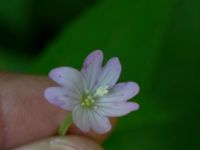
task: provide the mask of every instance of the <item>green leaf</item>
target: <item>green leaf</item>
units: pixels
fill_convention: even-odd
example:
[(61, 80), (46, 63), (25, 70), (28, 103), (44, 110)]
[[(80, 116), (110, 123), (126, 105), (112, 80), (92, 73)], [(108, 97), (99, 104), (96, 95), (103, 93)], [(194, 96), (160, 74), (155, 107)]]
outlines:
[[(114, 2), (111, 0), (107, 1), (103, 1), (85, 13), (62, 32), (57, 37), (45, 50), (42, 56), (36, 61), (31, 70), (31, 72), (43, 73), (47, 73), (51, 68), (62, 65), (70, 65), (80, 67), (81, 61), (88, 53), (94, 49), (99, 48), (105, 51), (106, 58), (116, 55), (120, 56), (124, 68), (129, 75), (143, 83), (145, 78), (147, 82), (150, 74), (144, 74), (143, 72), (147, 70), (150, 72), (153, 70), (157, 57), (163, 33), (165, 29), (168, 18), (171, 12), (172, 2), (161, 2), (157, 0), (153, 2), (143, 1), (138, 2), (138, 1), (125, 0), (123, 2), (119, 0)], [(128, 68), (134, 68), (134, 70), (138, 72), (137, 74)], [(148, 65), (149, 62), (153, 65)]]
[(200, 31), (200, 22), (199, 1), (191, 0), (192, 1), (182, 0), (173, 1), (147, 0), (134, 1), (132, 0), (106, 0), (100, 2), (83, 14), (61, 32), (57, 37), (45, 50), (42, 56), (36, 60), (30, 72), (47, 74), (53, 68), (61, 65), (76, 67), (81, 67), (82, 59), (92, 50), (96, 48), (100, 48), (104, 50), (106, 59), (114, 55), (119, 56), (122, 63), (123, 69), (121, 80), (125, 81), (130, 80), (139, 82), (141, 89), (140, 96), (136, 97), (141, 107), (139, 111), (122, 118), (115, 131), (105, 144), (106, 149), (114, 150), (131, 150), (135, 149), (140, 150), (144, 150), (193, 149), (198, 146), (198, 135), (196, 132), (200, 125), (198, 120), (199, 108), (199, 86), (200, 82), (199, 78), (200, 74), (199, 68), (200, 62), (200, 47), (199, 43)]
[(14, 71), (19, 72), (24, 72), (24, 70), (30, 66), (31, 60), (28, 56), (19, 54), (20, 53), (16, 53), (16, 52), (14, 49), (13, 52), (12, 51), (12, 50), (9, 50), (9, 51), (13, 53), (9, 53), (8, 51), (7, 53), (8, 49), (6, 49), (0, 48), (0, 70)]

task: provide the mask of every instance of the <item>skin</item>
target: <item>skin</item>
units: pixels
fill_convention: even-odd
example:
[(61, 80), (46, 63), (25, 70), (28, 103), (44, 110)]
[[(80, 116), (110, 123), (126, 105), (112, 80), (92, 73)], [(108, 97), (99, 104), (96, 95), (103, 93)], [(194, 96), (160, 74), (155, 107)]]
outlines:
[(101, 146), (92, 140), (84, 137), (73, 135), (69, 135), (71, 136), (63, 137), (53, 137), (45, 139), (23, 146), (13, 149), (14, 150), (84, 150), (103, 150)]
[[(51, 81), (48, 77), (37, 76), (17, 74), (9, 73), (5, 72), (1, 72), (0, 75), (0, 149), (3, 150), (12, 149), (22, 145), (36, 141), (33, 145), (28, 144), (28, 147), (32, 147), (37, 146), (42, 144), (40, 143), (49, 143), (42, 149), (52, 149), (48, 147), (50, 142), (56, 140), (66, 141), (60, 142), (70, 146), (69, 142), (73, 143), (72, 145), (86, 145), (84, 146), (92, 145), (89, 149), (94, 149), (97, 150), (102, 148), (96, 143), (101, 143), (107, 137), (109, 133), (101, 135), (91, 132), (87, 133), (83, 133), (73, 125), (70, 128), (67, 137), (54, 137), (60, 124), (62, 123), (68, 112), (65, 111), (49, 103), (44, 99), (43, 95), (44, 89), (50, 86), (55, 86), (56, 84)], [(111, 119), (112, 124), (115, 124), (115, 119)], [(17, 150), (24, 149), (22, 148), (18, 148)], [(61, 149), (65, 149), (63, 146)], [(74, 149), (79, 149), (75, 147)], [(67, 144), (64, 142), (68, 142)]]

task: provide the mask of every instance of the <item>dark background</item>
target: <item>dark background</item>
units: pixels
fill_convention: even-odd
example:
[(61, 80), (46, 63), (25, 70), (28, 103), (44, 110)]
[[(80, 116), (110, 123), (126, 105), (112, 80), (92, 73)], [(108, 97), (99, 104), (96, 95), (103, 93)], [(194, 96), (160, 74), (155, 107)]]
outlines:
[(103, 49), (106, 60), (113, 56), (119, 56), (123, 67), (123, 71), (120, 80), (123, 81), (132, 80), (138, 82), (141, 88), (140, 95), (134, 98), (141, 106), (140, 110), (120, 119), (120, 121), (110, 138), (104, 143), (104, 147), (108, 150), (169, 150), (200, 149), (200, 134), (199, 130), (200, 100), (199, 96), (200, 82), (200, 0), (72, 0), (0, 0), (0, 69), (21, 72), (36, 74), (43, 74), (47, 75), (48, 71), (55, 67), (62, 65), (70, 66), (80, 68), (83, 60), (88, 53), (97, 48)]

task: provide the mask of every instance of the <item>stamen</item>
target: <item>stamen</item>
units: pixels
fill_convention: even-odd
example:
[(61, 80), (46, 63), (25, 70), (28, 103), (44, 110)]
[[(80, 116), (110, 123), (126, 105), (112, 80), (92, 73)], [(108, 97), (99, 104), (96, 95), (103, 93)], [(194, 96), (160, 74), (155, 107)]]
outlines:
[(81, 106), (86, 107), (92, 107), (94, 105), (95, 101), (90, 95), (88, 96), (81, 102)]
[(109, 86), (105, 86), (103, 87), (99, 87), (96, 91), (94, 95), (95, 96), (103, 96), (109, 92), (108, 87)]

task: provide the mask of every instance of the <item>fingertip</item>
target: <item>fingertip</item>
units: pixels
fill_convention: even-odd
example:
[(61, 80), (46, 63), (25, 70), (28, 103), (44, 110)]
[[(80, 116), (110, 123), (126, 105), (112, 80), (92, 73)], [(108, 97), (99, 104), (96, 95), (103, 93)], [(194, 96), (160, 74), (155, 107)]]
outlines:
[(94, 141), (85, 137), (83, 137), (75, 135), (70, 135), (66, 137), (53, 137), (45, 139), (35, 142), (29, 144), (13, 149), (14, 150), (36, 150), (34, 149), (41, 150), (77, 150), (83, 149), (92, 150), (103, 150), (103, 148), (98, 144)]

